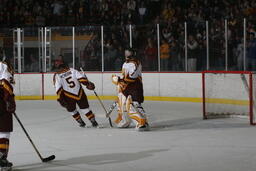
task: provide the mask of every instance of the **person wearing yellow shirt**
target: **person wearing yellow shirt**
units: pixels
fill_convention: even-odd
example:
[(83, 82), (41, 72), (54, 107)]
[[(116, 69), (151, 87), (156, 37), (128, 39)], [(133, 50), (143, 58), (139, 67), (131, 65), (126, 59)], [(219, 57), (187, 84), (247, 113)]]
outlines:
[(168, 43), (165, 39), (162, 39), (160, 49), (160, 56), (161, 70), (163, 71), (167, 71), (169, 66), (170, 51), (170, 47)]

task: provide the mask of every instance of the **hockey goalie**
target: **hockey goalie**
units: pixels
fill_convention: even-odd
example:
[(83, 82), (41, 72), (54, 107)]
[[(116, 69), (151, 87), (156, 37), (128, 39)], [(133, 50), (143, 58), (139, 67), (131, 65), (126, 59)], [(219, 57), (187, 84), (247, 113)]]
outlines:
[(122, 76), (120, 77), (112, 74), (112, 81), (117, 87), (118, 98), (117, 102), (118, 114), (117, 118), (115, 122), (118, 128), (127, 128), (134, 125), (136, 130), (141, 131), (145, 131), (149, 130), (149, 126), (147, 121), (146, 114), (141, 104), (144, 100), (142, 80), (141, 72), (142, 68), (140, 61), (136, 59), (134, 49), (125, 49), (125, 58), (126, 60), (122, 67)]

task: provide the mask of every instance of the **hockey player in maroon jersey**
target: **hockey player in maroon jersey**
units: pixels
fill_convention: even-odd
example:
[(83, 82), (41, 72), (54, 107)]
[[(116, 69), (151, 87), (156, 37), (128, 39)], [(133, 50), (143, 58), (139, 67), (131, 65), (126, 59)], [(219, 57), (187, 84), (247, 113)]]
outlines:
[(87, 97), (83, 89), (81, 84), (85, 85), (87, 89), (91, 90), (95, 90), (95, 85), (87, 79), (86, 75), (81, 73), (75, 69), (69, 67), (65, 64), (61, 62), (60, 62), (56, 64), (58, 69), (58, 70), (54, 75), (53, 81), (58, 98), (57, 100), (60, 104), (62, 106), (67, 109), (67, 110), (79, 124), (80, 127), (85, 127), (85, 123), (76, 107), (76, 105), (78, 105), (80, 109), (81, 114), (85, 114), (85, 115), (91, 122), (93, 127), (97, 127), (98, 125), (97, 121), (95, 120), (95, 116), (94, 114), (89, 107), (89, 105)]
[(144, 100), (143, 90), (142, 77), (142, 66), (140, 62), (136, 57), (133, 49), (130, 48), (125, 50), (125, 56), (126, 60), (122, 67), (122, 75), (123, 76), (119, 77), (115, 75), (112, 78), (112, 82), (117, 85), (118, 89), (118, 117), (115, 122), (116, 122), (118, 127), (123, 128), (129, 127), (133, 122), (136, 130), (141, 131), (149, 130), (149, 126), (147, 121), (146, 114), (141, 104)]
[(13, 76), (14, 72), (12, 67), (9, 61), (4, 57), (4, 58), (0, 63), (0, 170), (9, 171), (12, 167), (12, 163), (7, 160), (8, 153), (9, 149), (9, 142), (10, 134), (13, 130), (13, 124), (12, 113), (14, 113), (16, 109), (16, 105), (14, 97), (13, 89), (12, 84), (14, 84), (14, 81)]

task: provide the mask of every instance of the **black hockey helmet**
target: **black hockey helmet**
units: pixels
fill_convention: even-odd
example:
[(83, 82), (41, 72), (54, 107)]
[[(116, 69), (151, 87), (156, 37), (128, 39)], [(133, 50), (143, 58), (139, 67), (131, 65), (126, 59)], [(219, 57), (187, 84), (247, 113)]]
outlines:
[(136, 56), (136, 52), (134, 48), (128, 47), (130, 48), (126, 48), (125, 51), (125, 57), (128, 58), (134, 58)]

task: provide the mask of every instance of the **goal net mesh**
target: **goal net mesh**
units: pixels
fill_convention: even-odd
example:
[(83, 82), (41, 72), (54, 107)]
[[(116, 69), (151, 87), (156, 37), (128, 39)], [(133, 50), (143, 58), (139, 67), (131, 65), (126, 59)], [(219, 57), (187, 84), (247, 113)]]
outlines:
[(252, 86), (255, 79), (255, 74), (248, 72), (203, 72), (203, 113), (205, 119), (209, 118), (228, 117), (234, 117), (249, 118), (252, 125), (254, 122), (253, 114), (254, 112), (253, 101), (254, 97), (253, 92), (255, 92), (255, 86)]

